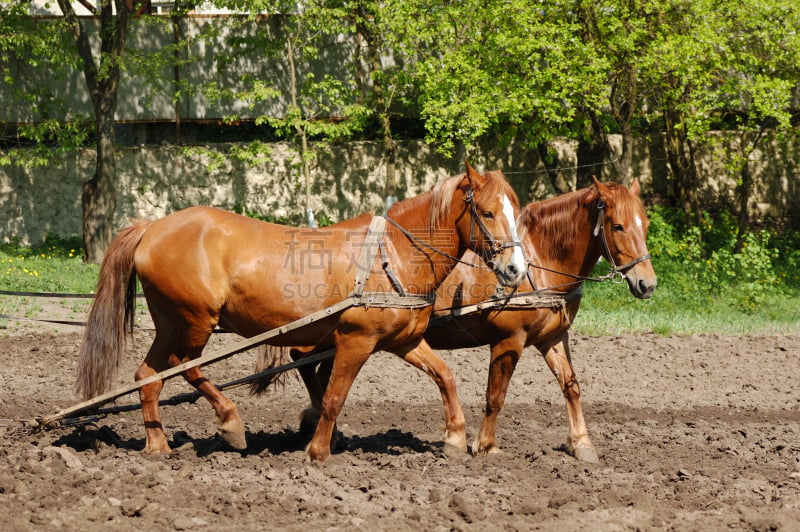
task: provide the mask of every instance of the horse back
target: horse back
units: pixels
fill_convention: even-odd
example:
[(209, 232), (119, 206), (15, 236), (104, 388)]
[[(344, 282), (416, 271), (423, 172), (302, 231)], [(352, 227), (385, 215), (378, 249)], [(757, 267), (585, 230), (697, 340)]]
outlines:
[(355, 269), (353, 257), (358, 256), (371, 216), (366, 215), (321, 229), (297, 228), (260, 221), (212, 207), (193, 207), (178, 212), (152, 223), (136, 251), (136, 268), (149, 304), (172, 314), (172, 320), (179, 314), (208, 315), (243, 333), (252, 334), (293, 321), (344, 299), (352, 288)]

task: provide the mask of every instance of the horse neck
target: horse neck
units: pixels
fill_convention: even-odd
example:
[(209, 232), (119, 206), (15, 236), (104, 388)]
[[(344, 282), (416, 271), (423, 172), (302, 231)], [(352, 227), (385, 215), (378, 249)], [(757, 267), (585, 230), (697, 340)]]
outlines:
[[(568, 284), (576, 286), (582, 283), (571, 275), (589, 276), (601, 253), (598, 239), (593, 236), (593, 232), (596, 214), (587, 215), (586, 205), (592, 205), (591, 200), (587, 203), (584, 195), (592, 193), (585, 189), (540, 202), (528, 205), (523, 212), (522, 221), (531, 224), (526, 227), (525, 248), (533, 264), (555, 271), (533, 268), (534, 274), (537, 278), (537, 289)], [(562, 272), (569, 275), (561, 275), (553, 272)], [(532, 212), (526, 213), (529, 208)]]
[[(458, 216), (468, 215), (463, 213), (452, 213), (457, 209), (451, 209), (443, 219), (435, 220), (433, 210), (433, 193), (427, 192), (394, 205), (387, 214), (395, 222), (414, 236), (413, 240), (391, 225), (387, 225), (387, 231), (392, 231), (392, 242), (403, 264), (418, 264), (426, 267), (414, 268), (402, 268), (408, 277), (414, 277), (407, 282), (421, 283), (433, 290), (441, 284), (456, 264), (456, 257), (460, 256), (466, 247), (459, 238), (455, 226)], [(457, 203), (457, 197), (452, 203)], [(425, 259), (426, 254), (429, 259)]]

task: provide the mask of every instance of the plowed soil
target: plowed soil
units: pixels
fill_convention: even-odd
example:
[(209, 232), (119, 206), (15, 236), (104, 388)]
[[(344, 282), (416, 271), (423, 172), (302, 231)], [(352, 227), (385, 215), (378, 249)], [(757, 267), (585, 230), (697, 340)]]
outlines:
[[(32, 433), (23, 422), (77, 403), (72, 391), (75, 361), (81, 337), (80, 329), (10, 328), (0, 332), (0, 530), (358, 530), (800, 530), (800, 336), (740, 337), (713, 336), (663, 337), (648, 334), (613, 337), (574, 336), (571, 345), (589, 431), (601, 457), (599, 465), (578, 462), (566, 452), (566, 409), (556, 382), (535, 350), (526, 351), (512, 381), (497, 433), (503, 454), (482, 457), (445, 455), (442, 448), (443, 416), (438, 390), (426, 376), (384, 352), (372, 356), (357, 379), (338, 423), (346, 444), (323, 465), (306, 464), (304, 449), (309, 437), (299, 432), (298, 415), (307, 402), (302, 384), (294, 378), (262, 397), (249, 396), (246, 387), (229, 390), (247, 425), (248, 450), (231, 451), (218, 439), (211, 409), (205, 401), (162, 407), (165, 425), (174, 452), (167, 456), (145, 456), (140, 412), (117, 413), (91, 423)], [(457, 377), (471, 442), (481, 421), (488, 348), (440, 352)], [(205, 369), (212, 382), (221, 383), (251, 374), (255, 354), (243, 353)], [(150, 344), (152, 332), (137, 332), (120, 375), (120, 384), (128, 383)], [(166, 383), (163, 398), (191, 390), (179, 377)], [(215, 335), (211, 350), (237, 340), (232, 335)], [(118, 400), (118, 405), (136, 401), (136, 394)]]

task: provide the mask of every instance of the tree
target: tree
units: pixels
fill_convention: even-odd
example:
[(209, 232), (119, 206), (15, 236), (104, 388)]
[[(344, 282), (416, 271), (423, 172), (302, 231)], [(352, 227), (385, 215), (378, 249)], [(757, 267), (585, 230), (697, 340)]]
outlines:
[(390, 198), (395, 197), (397, 183), (395, 161), (397, 147), (392, 128), (392, 114), (398, 90), (406, 78), (406, 71), (396, 64), (385, 64), (384, 57), (390, 56), (394, 33), (385, 21), (387, 10), (378, 2), (367, 0), (355, 0), (352, 10), (358, 38), (357, 49), (361, 38), (365, 41), (367, 52), (366, 62), (369, 81), (360, 83), (363, 95), (371, 87), (372, 99), (367, 104), (374, 112), (379, 124), (384, 152), (385, 182), (385, 197)]
[(70, 41), (63, 29), (62, 21), (37, 19), (30, 16), (30, 0), (4, 0), (0, 9), (0, 82), (3, 86), (3, 105), (17, 124), (4, 124), (4, 151), (0, 158), (0, 164), (33, 167), (47, 164), (53, 155), (68, 152), (83, 144), (89, 136), (91, 128), (87, 121), (73, 113), (55, 89), (55, 85), (67, 77), (77, 63), (77, 56), (70, 46)]
[(82, 201), (83, 218), (82, 228), (86, 262), (101, 262), (106, 248), (113, 237), (113, 218), (116, 205), (115, 181), (116, 175), (115, 132), (114, 128), (120, 78), (120, 69), (130, 22), (131, 8), (124, 0), (101, 0), (98, 9), (88, 2), (81, 2), (99, 21), (99, 48), (93, 45), (87, 22), (78, 18), (70, 0), (57, 0), (73, 38), (82, 64), (82, 69), (94, 110), (97, 157), (94, 175), (83, 184)]
[[(722, 145), (728, 168), (737, 175), (739, 242), (749, 229), (750, 201), (753, 185), (750, 156), (774, 133), (791, 129), (791, 109), (793, 94), (800, 85), (800, 48), (794, 28), (799, 19), (797, 3), (786, 0), (709, 0), (689, 2), (678, 0), (652, 1), (657, 29), (642, 68), (642, 77), (654, 96), (649, 102), (659, 111), (663, 120), (666, 152), (673, 176), (673, 195), (695, 225), (702, 226), (704, 211), (698, 191), (701, 187), (694, 155), (701, 146)], [(719, 130), (738, 133), (738, 142), (732, 150), (726, 139), (715, 132)]]
[(795, 1), (775, 0), (768, 1), (738, 0), (724, 2), (721, 11), (718, 5), (708, 6), (722, 13), (716, 21), (720, 33), (726, 36), (724, 55), (727, 63), (719, 76), (720, 81), (715, 85), (713, 93), (720, 122), (738, 134), (737, 142), (731, 148), (727, 142), (723, 145), (729, 168), (737, 179), (736, 193), (738, 216), (738, 232), (735, 247), (736, 251), (740, 250), (746, 234), (750, 231), (751, 197), (754, 191), (754, 182), (751, 168), (753, 155), (769, 140), (792, 130), (791, 109), (795, 92), (800, 86), (800, 42), (796, 30), (800, 22), (800, 7)]
[(263, 12), (278, 13), (272, 17), (278, 24), (256, 24), (255, 34), (237, 39), (235, 48), (244, 53), (254, 53), (281, 58), (285, 63), (288, 86), (285, 92), (278, 90), (271, 81), (274, 75), (262, 80), (256, 76), (249, 78), (249, 87), (234, 92), (235, 97), (251, 103), (251, 109), (261, 102), (279, 98), (289, 102), (283, 115), (263, 114), (255, 118), (256, 125), (268, 124), (274, 128), (278, 135), (292, 140), (295, 144), (299, 160), (300, 181), (303, 188), (307, 221), (312, 226), (316, 224), (311, 207), (312, 164), (324, 141), (349, 138), (353, 133), (362, 129), (370, 110), (358, 102), (357, 91), (353, 67), (337, 72), (325, 72), (324, 64), (331, 64), (330, 51), (336, 44), (336, 40), (354, 33), (349, 4), (310, 0), (299, 4), (290, 0), (236, 0), (217, 3), (247, 13), (254, 20)]
[(576, 38), (576, 19), (564, 16), (569, 10), (566, 3), (557, 0), (542, 3), (523, 0), (471, 0), (445, 3), (428, 0), (405, 1), (391, 0), (384, 4), (385, 17), (389, 19), (397, 45), (393, 50), (405, 57), (407, 66), (413, 73), (421, 116), (425, 123), (428, 141), (434, 143), (440, 152), (450, 154), (458, 146), (472, 147), (481, 138), (493, 134), (502, 144), (518, 137), (530, 148), (547, 152), (547, 144), (561, 134), (575, 139), (575, 121), (580, 108), (598, 109), (602, 100), (605, 63), (592, 48)]
[(651, 119), (663, 125), (665, 151), (671, 171), (671, 199), (682, 206), (689, 222), (699, 226), (703, 219), (703, 210), (698, 193), (700, 185), (695, 159), (698, 144), (710, 125), (708, 118), (714, 110), (712, 100), (707, 97), (709, 87), (713, 86), (723, 60), (720, 46), (721, 38), (709, 13), (697, 8), (695, 3), (683, 0), (654, 0), (649, 11), (654, 31), (648, 53), (640, 60), (643, 83), (650, 87), (651, 95), (648, 105), (653, 109)]
[[(588, 140), (582, 142), (590, 158), (585, 168), (590, 173), (602, 175), (598, 165), (610, 165), (614, 170), (614, 178), (627, 183), (633, 178), (632, 157), (633, 136), (647, 133), (635, 130), (634, 119), (641, 116), (642, 108), (646, 100), (648, 88), (640, 82), (640, 60), (649, 53), (649, 46), (657, 29), (650, 22), (652, 18), (652, 8), (648, 0), (609, 0), (598, 2), (579, 0), (574, 9), (579, 22), (579, 36), (605, 58), (608, 65), (606, 76), (607, 83), (605, 112), (589, 109), (584, 110), (588, 131)], [(607, 131), (609, 119), (622, 137), (620, 154), (612, 163)], [(590, 176), (585, 175), (577, 180), (584, 183)], [(579, 165), (586, 165), (579, 155)]]

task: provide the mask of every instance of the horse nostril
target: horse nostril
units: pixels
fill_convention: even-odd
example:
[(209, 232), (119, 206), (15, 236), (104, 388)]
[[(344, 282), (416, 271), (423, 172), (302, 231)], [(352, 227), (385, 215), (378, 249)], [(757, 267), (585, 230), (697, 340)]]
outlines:
[(518, 272), (518, 268), (513, 264), (509, 264), (507, 268), (508, 273), (512, 276), (517, 276)]
[(644, 295), (645, 296), (649, 296), (654, 290), (654, 286), (650, 286), (645, 280), (639, 280), (638, 285), (639, 290), (640, 294)]

